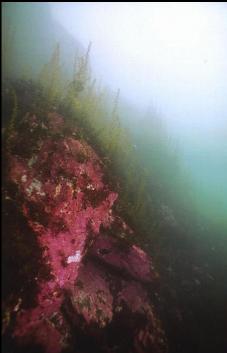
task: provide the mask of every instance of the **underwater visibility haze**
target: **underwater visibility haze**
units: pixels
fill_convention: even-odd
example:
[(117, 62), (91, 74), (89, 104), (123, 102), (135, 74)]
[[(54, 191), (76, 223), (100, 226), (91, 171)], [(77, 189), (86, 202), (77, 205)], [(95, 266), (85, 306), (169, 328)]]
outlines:
[(47, 2), (2, 2), (2, 219), (3, 223), (2, 252), (2, 353), (74, 353), (192, 353), (223, 353), (227, 351), (226, 329), (227, 325), (227, 182), (227, 3), (177, 3)]

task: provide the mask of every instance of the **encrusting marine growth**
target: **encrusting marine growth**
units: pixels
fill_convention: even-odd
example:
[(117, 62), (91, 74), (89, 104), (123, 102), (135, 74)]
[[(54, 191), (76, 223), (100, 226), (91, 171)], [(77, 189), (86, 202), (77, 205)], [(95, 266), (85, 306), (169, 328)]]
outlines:
[[(37, 271), (36, 281), (37, 289), (35, 301), (31, 306), (26, 306), (25, 298), (15, 298), (16, 306), (9, 308), (14, 314), (14, 322), (6, 323), (5, 331), (10, 329), (16, 345), (28, 351), (36, 352), (57, 353), (64, 352), (117, 352), (132, 353), (153, 352), (157, 353), (166, 352), (166, 342), (164, 333), (156, 316), (148, 295), (148, 288), (158, 277), (147, 254), (135, 244), (123, 242), (117, 234), (123, 234), (126, 239), (132, 237), (134, 232), (114, 211), (113, 206), (118, 197), (117, 193), (112, 191), (103, 178), (102, 161), (85, 140), (76, 138), (77, 129), (65, 132), (65, 118), (55, 112), (51, 112), (43, 119), (28, 113), (9, 137), (10, 149), (7, 153), (7, 162), (6, 181), (17, 190), (14, 194), (15, 201), (29, 227), (37, 240), (37, 247), (41, 253), (41, 261), (48, 269), (48, 274), (45, 278)], [(11, 202), (12, 198), (6, 187), (5, 198)]]

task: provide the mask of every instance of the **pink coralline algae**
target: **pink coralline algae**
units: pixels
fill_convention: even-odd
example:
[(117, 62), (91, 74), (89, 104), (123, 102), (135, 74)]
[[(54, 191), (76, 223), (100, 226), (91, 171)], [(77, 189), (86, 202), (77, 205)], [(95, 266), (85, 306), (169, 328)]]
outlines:
[[(8, 181), (17, 187), (17, 202), (34, 233), (42, 250), (42, 261), (49, 267), (49, 277), (45, 280), (37, 278), (38, 291), (35, 305), (28, 308), (22, 306), (17, 312), (13, 334), (17, 344), (24, 346), (33, 344), (46, 353), (61, 353), (65, 347), (71, 352), (93, 352), (92, 345), (100, 352), (132, 352), (136, 353), (147, 352), (166, 352), (164, 335), (149, 299), (147, 288), (157, 277), (149, 257), (139, 246), (127, 244), (112, 233), (123, 232), (129, 239), (133, 232), (125, 222), (111, 209), (119, 196), (103, 182), (102, 160), (84, 140), (77, 140), (71, 135), (65, 136), (60, 134), (64, 126), (64, 118), (53, 111), (47, 115), (45, 122), (41, 121), (34, 115), (27, 114), (22, 123), (26, 126), (20, 134), (34, 146), (29, 155), (20, 155), (20, 148), (14, 148), (8, 159)], [(48, 130), (43, 139), (39, 133), (35, 140), (32, 134), (39, 130)], [(91, 349), (81, 341), (81, 337), (86, 337), (91, 344)], [(126, 339), (119, 338), (118, 334), (121, 330)], [(17, 144), (17, 136), (11, 143)]]
[(131, 277), (142, 282), (151, 282), (158, 277), (154, 270), (150, 259), (148, 255), (141, 249), (135, 245), (128, 247), (127, 250), (123, 247), (119, 247), (119, 241), (113, 238), (100, 236), (96, 242), (91, 250), (91, 254), (104, 263), (118, 269), (122, 272)]

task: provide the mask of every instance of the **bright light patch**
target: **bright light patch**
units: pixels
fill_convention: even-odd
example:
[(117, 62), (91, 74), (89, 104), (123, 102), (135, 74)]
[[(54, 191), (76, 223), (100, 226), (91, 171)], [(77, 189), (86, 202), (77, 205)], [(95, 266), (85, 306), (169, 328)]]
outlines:
[(76, 251), (74, 255), (70, 256), (67, 258), (67, 262), (68, 264), (72, 263), (76, 263), (80, 262), (81, 258), (81, 253), (78, 249), (78, 251)]
[[(94, 73), (106, 84), (116, 90), (121, 88), (121, 95), (142, 108), (147, 107), (152, 100), (158, 105), (164, 106), (170, 112), (169, 119), (173, 116), (177, 119), (181, 119), (183, 109), (185, 118), (188, 115), (184, 108), (192, 105), (191, 100), (201, 105), (205, 101), (209, 103), (213, 99), (212, 95), (218, 90), (219, 77), (223, 78), (224, 61), (223, 57), (224, 51), (223, 43), (224, 17), (219, 4), (209, 3), (51, 3), (54, 17), (74, 36), (80, 40), (85, 48), (91, 40), (92, 46), (91, 56)], [(177, 107), (179, 111), (175, 111), (175, 97), (180, 94), (182, 98)], [(203, 96), (198, 103), (197, 96)], [(194, 115), (190, 114), (190, 121)]]

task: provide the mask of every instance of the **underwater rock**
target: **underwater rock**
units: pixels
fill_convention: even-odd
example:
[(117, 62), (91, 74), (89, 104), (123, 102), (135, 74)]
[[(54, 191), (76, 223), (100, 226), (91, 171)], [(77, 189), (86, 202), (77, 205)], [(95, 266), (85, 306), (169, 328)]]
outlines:
[(160, 322), (156, 317), (152, 306), (150, 302), (146, 288), (140, 281), (124, 277), (124, 268), (122, 275), (118, 268), (112, 267), (111, 269), (103, 264), (96, 262), (94, 256), (90, 257), (91, 253), (89, 249), (86, 261), (81, 265), (75, 285), (68, 293), (68, 299), (64, 304), (66, 315), (73, 326), (75, 332), (80, 332), (80, 337), (87, 337), (89, 340), (88, 352), (96, 351), (107, 352), (132, 352), (136, 353), (145, 352), (166, 352), (166, 346), (164, 334), (160, 327)]
[(123, 275), (132, 279), (140, 281), (140, 282), (149, 283), (156, 279), (158, 275), (154, 270), (151, 260), (149, 257), (142, 249), (135, 245), (129, 246), (123, 246), (123, 242), (118, 239), (111, 238), (110, 236), (105, 236), (101, 235), (103, 236), (99, 236), (91, 250), (91, 254), (97, 259), (104, 264), (108, 265), (118, 271)]
[[(64, 127), (64, 118), (55, 112), (50, 112), (43, 121), (34, 115), (26, 114), (26, 119), (22, 119), (23, 127), (20, 133), (20, 141), (24, 139), (33, 145), (31, 154), (20, 154), (20, 149), (12, 150), (7, 162), (7, 182), (17, 190), (12, 197), (36, 236), (38, 245), (42, 252), (42, 261), (48, 268), (49, 273), (45, 281), (39, 274), (35, 278), (37, 285), (37, 296), (32, 307), (27, 307), (23, 302), (14, 314), (15, 319), (11, 331), (16, 344), (24, 349), (34, 346), (33, 352), (59, 353), (66, 348), (70, 352), (133, 352), (137, 353), (148, 352), (166, 352), (165, 337), (148, 296), (148, 287), (157, 277), (150, 258), (144, 251), (134, 244), (127, 243), (118, 237), (113, 236), (117, 224), (117, 230), (129, 238), (133, 232), (119, 216), (115, 214), (112, 208), (118, 196), (103, 180), (102, 162), (96, 153), (85, 141), (74, 138), (72, 134), (67, 136), (59, 134)], [(30, 128), (41, 129), (44, 123), (50, 129), (43, 135), (34, 135)]]

